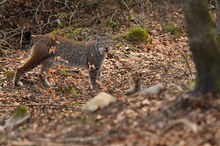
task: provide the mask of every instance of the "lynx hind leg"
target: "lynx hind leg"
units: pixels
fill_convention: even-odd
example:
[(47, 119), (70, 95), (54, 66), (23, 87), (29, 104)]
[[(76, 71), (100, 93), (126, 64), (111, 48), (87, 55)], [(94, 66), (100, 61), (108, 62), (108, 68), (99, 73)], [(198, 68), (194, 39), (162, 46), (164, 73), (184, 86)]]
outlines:
[(101, 72), (100, 74), (100, 68), (96, 69), (93, 69), (89, 70), (89, 76), (90, 88), (93, 89), (100, 89), (101, 88), (101, 84), (100, 79), (101, 77), (100, 76)]
[(48, 72), (50, 67), (51, 69), (52, 65), (52, 61), (47, 60), (43, 62), (41, 66), (40, 74), (39, 78), (40, 76), (40, 79), (45, 86), (50, 87), (55, 86), (55, 84), (50, 84), (47, 78), (48, 78)]
[(23, 83), (20, 81), (19, 80), (22, 74), (23, 74), (28, 71), (23, 70), (22, 67), (18, 67), (20, 68), (17, 68), (13, 79), (13, 85), (14, 87), (19, 86), (23, 86)]
[(35, 60), (37, 59), (33, 56), (30, 56), (25, 63), (21, 66), (17, 68), (13, 79), (13, 86), (22, 85), (23, 85), (23, 83), (19, 81), (20, 77), (25, 73), (31, 70), (36, 67), (41, 63), (40, 60)]

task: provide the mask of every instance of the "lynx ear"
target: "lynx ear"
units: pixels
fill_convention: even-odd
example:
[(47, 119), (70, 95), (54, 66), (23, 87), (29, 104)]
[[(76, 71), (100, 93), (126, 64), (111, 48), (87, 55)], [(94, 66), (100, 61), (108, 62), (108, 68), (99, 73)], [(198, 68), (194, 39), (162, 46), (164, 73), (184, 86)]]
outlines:
[(112, 31), (107, 35), (107, 39), (112, 40), (113, 34), (112, 36)]
[(100, 42), (102, 39), (103, 38), (99, 35), (97, 35), (96, 38), (97, 42)]

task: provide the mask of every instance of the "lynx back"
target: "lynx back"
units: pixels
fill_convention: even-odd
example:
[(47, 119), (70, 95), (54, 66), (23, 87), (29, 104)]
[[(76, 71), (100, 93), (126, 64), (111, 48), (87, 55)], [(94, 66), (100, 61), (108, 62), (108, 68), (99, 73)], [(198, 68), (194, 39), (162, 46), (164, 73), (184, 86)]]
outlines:
[[(48, 78), (47, 74), (50, 67), (51, 67), (55, 64), (60, 61), (55, 58), (59, 56), (66, 62), (68, 62), (68, 66), (73, 66), (81, 68), (85, 68), (89, 70), (89, 74), (90, 88), (95, 89), (100, 88), (101, 70), (102, 65), (107, 53), (109, 52), (109, 48), (108, 44), (105, 40), (101, 40), (85, 42), (79, 42), (72, 40), (66, 39), (59, 36), (41, 35), (33, 36), (32, 34), (31, 38), (33, 45), (29, 56), (25, 63), (16, 69), (16, 72), (14, 76), (13, 83), (14, 86), (23, 84), (19, 80), (22, 75), (26, 72), (31, 70), (41, 64), (40, 77), (45, 86), (51, 86), (47, 79)], [(26, 37), (30, 37), (28, 33)]]

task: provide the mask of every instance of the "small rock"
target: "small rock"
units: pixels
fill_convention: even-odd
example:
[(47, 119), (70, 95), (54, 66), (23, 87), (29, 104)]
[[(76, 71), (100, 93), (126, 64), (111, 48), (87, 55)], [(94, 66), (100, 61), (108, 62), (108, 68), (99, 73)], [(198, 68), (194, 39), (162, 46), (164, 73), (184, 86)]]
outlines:
[(103, 108), (107, 106), (111, 103), (116, 102), (117, 99), (111, 95), (107, 93), (103, 92), (101, 92), (92, 99), (87, 102), (83, 107), (83, 111), (89, 112), (93, 112), (99, 109), (99, 108)]
[(158, 94), (165, 89), (165, 86), (163, 84), (159, 83), (160, 84), (157, 84), (148, 88), (142, 89), (140, 92), (141, 95), (152, 94)]
[(142, 101), (142, 104), (145, 105), (150, 105), (150, 101), (147, 99), (146, 99)]

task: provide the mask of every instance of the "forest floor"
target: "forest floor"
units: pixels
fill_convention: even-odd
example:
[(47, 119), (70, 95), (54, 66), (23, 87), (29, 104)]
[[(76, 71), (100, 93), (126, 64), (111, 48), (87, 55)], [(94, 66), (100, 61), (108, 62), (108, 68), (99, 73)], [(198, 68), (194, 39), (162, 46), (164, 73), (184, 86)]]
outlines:
[[(186, 93), (193, 87), (195, 76), (195, 70), (188, 44), (188, 39), (184, 30), (180, 37), (176, 37), (169, 32), (165, 32), (158, 21), (147, 21), (144, 26), (150, 30), (152, 43), (131, 43), (118, 36), (129, 31), (129, 28), (124, 28), (113, 32), (113, 37), (116, 38), (108, 55), (104, 63), (102, 71), (102, 89), (100, 91), (90, 90), (88, 80), (88, 71), (81, 69), (76, 72), (69, 68), (56, 69), (53, 78), (57, 84), (56, 88), (47, 88), (41, 84), (37, 74), (39, 67), (25, 74), (21, 79), (25, 86), (15, 88), (11, 85), (15, 69), (21, 64), (21, 60), (25, 60), (29, 52), (20, 50), (6, 51), (0, 59), (0, 125), (4, 125), (5, 122), (19, 106), (23, 105), (27, 106), (31, 117), (25, 122), (8, 131), (2, 131), (0, 127), (0, 145), (17, 145), (21, 146), (28, 145), (49, 145), (53, 146), (60, 145), (101, 145), (110, 145), (121, 146), (125, 145), (170, 146), (185, 146), (190, 145), (197, 146), (216, 146), (220, 145), (220, 99), (215, 99), (209, 94), (204, 96)], [(141, 82), (142, 88), (147, 88), (161, 82), (166, 88), (158, 95), (151, 94), (143, 95), (138, 94), (131, 96), (125, 96), (126, 91), (134, 86), (132, 78), (135, 72), (142, 72)], [(101, 91), (108, 93), (117, 98), (117, 101), (104, 108), (91, 113), (83, 112), (82, 106)], [(182, 20), (184, 19), (181, 13), (173, 12), (173, 16), (177, 15)], [(86, 33), (93, 32), (95, 28), (86, 28)], [(96, 30), (100, 33), (106, 32), (105, 28)]]

